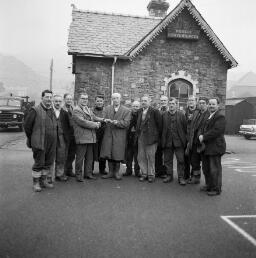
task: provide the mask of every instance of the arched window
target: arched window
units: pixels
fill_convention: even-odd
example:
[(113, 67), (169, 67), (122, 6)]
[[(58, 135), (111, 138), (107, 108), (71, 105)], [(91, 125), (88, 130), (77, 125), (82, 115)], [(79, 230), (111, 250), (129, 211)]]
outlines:
[(182, 79), (177, 79), (172, 81), (171, 81), (168, 86), (168, 92), (169, 98), (172, 97), (174, 97), (178, 99), (179, 103), (179, 107), (183, 107), (184, 110), (187, 104), (188, 96), (193, 95), (193, 86), (189, 81)]

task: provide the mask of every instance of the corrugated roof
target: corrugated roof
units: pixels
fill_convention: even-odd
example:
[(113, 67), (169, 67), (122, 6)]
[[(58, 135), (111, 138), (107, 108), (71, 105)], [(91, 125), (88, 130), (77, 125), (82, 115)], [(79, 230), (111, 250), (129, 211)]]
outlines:
[(134, 16), (115, 14), (111, 14), (96, 12), (84, 11), (74, 8), (72, 14), (73, 20), (70, 26), (68, 43), (69, 53), (91, 54), (98, 55), (123, 55), (127, 52), (151, 30), (161, 21), (159, 19), (153, 18)]

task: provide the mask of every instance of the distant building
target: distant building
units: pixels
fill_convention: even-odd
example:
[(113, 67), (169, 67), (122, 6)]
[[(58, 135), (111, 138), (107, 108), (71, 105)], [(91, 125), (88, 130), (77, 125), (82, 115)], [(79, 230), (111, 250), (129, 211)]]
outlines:
[(73, 72), (75, 76), (75, 97), (81, 90), (88, 92), (91, 103), (98, 92), (104, 94), (108, 101), (112, 92), (120, 92), (127, 99), (133, 99), (149, 93), (157, 103), (162, 93), (178, 98), (181, 106), (184, 106), (189, 95), (195, 95), (218, 96), (225, 104), (226, 94), (227, 70), (237, 66), (237, 62), (232, 56), (192, 3), (188, 0), (182, 0), (172, 11), (167, 14), (169, 4), (163, 0), (151, 0), (148, 5), (149, 17), (145, 17), (95, 12), (79, 10), (74, 5), (72, 13), (72, 21), (70, 26), (68, 44), (68, 53), (73, 56)]
[(234, 134), (238, 133), (240, 125), (244, 122), (242, 121), (246, 119), (256, 118), (256, 97), (249, 97), (247, 98), (234, 98), (226, 99), (225, 113), (226, 115), (226, 133), (229, 134)]
[(240, 79), (236, 82), (232, 84), (234, 85), (227, 91), (227, 98), (243, 98), (256, 96), (256, 74), (252, 72), (249, 72), (246, 74)]

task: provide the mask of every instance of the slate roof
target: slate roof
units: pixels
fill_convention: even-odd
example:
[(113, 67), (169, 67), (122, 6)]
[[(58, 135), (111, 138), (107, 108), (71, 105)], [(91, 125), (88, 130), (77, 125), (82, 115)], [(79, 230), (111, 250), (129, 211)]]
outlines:
[(72, 16), (73, 20), (70, 26), (68, 44), (69, 54), (81, 54), (86, 55), (90, 54), (95, 56), (115, 56), (131, 58), (131, 59), (138, 55), (146, 46), (150, 44), (152, 40), (168, 26), (181, 12), (185, 7), (188, 10), (216, 48), (223, 57), (225, 61), (229, 63), (231, 67), (235, 67), (239, 64), (232, 56), (195, 7), (190, 0), (181, 0), (179, 4), (163, 19), (148, 17), (133, 16), (84, 11), (77, 9), (73, 6)]
[(123, 56), (151, 30), (161, 21), (158, 19), (154, 18), (124, 15), (85, 11), (73, 8), (72, 15), (73, 20), (70, 27), (68, 43), (69, 53), (91, 54), (96, 55), (112, 56), (114, 55)]

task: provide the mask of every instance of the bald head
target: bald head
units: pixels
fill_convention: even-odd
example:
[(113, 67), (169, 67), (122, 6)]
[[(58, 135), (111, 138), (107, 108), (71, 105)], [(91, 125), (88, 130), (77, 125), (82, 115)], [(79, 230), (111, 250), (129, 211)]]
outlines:
[(121, 101), (121, 94), (119, 93), (113, 93), (112, 96), (113, 105), (115, 106), (119, 106)]

